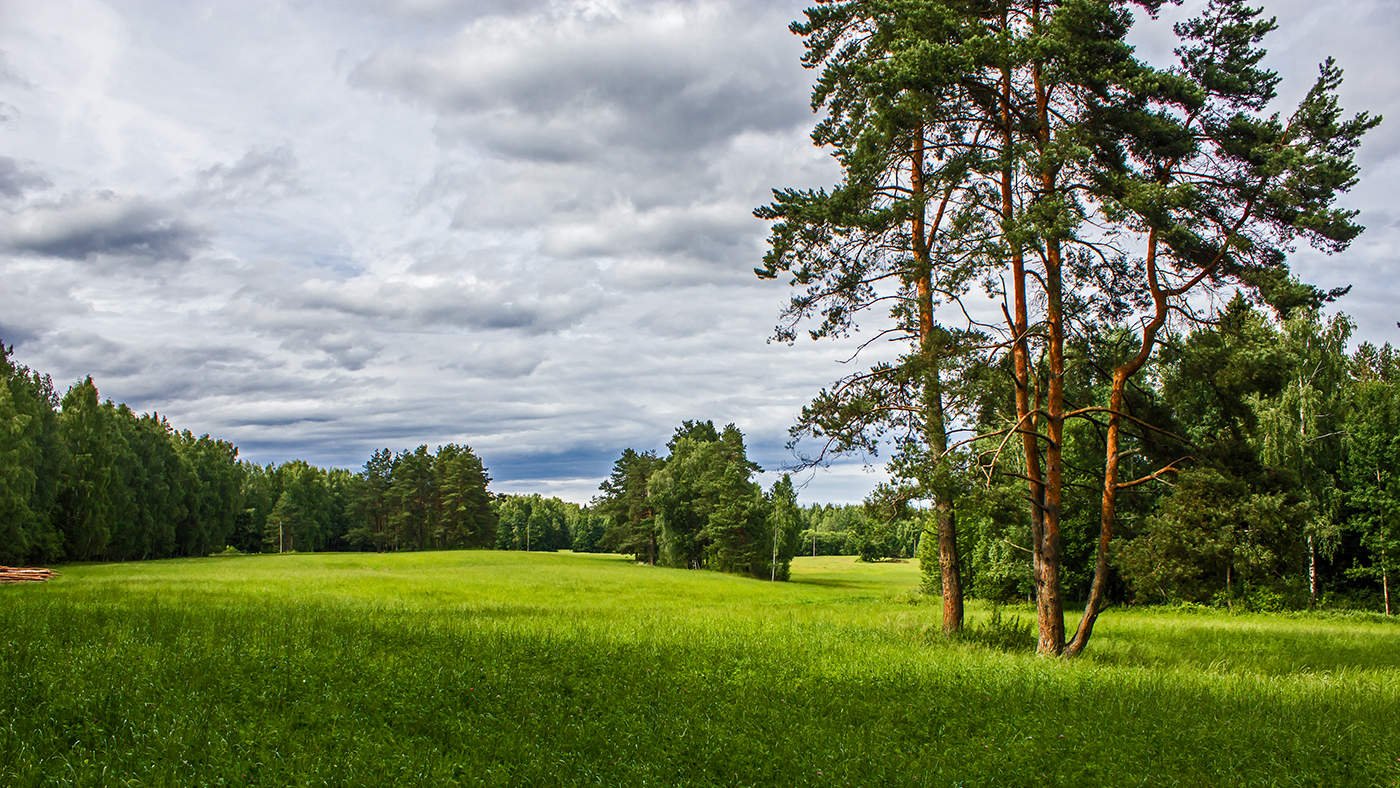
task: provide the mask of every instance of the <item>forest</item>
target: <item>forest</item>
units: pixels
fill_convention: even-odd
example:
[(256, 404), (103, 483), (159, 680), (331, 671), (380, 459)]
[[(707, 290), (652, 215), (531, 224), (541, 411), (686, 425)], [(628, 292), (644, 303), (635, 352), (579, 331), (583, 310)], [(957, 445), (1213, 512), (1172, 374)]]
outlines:
[[(1165, 339), (1161, 353), (1128, 394), (1129, 412), (1151, 424), (1123, 465), (1144, 479), (1156, 468), (1172, 467), (1172, 473), (1120, 490), (1110, 598), (1117, 602), (1201, 604), (1267, 610), (1324, 606), (1391, 610), (1390, 594), (1400, 534), (1400, 358), (1391, 347), (1363, 343), (1348, 352), (1349, 323), (1343, 315), (1327, 320), (1307, 311), (1278, 322), (1236, 297), (1210, 326)], [(960, 468), (959, 547), (971, 595), (989, 599), (1030, 599), (1034, 592), (1022, 516), (1024, 492), (1018, 480), (989, 478), (974, 462)], [(1101, 524), (1099, 498), (1105, 435), (1102, 423), (1081, 419), (1065, 430), (1064, 590), (1071, 599), (1088, 598)], [(1067, 396), (1082, 402), (1102, 398), (1106, 384), (1091, 361), (1081, 376), (1066, 383)], [(1111, 336), (1072, 346), (1068, 353), (1089, 360), (1111, 347)], [(928, 542), (920, 556), (929, 575), (938, 576), (937, 554)]]
[(360, 472), (318, 468), (300, 460), (265, 466), (238, 459), (238, 448), (226, 440), (176, 430), (160, 413), (138, 414), (125, 405), (101, 399), (91, 376), (72, 386), (60, 397), (50, 377), (12, 360), (12, 348), (0, 346), (0, 515), (0, 563), (44, 563), (58, 561), (118, 561), (206, 555), (212, 552), (258, 552), (419, 549), (493, 546), (496, 538), (496, 516), (487, 487), (490, 478), (481, 460), (469, 447), (447, 443), (431, 453), (426, 446), (394, 453), (387, 449), (374, 452)]

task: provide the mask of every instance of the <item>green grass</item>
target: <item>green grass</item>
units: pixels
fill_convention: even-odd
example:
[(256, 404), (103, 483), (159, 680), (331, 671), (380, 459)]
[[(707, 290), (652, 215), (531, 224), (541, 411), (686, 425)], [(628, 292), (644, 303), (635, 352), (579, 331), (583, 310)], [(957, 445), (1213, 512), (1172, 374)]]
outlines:
[[(799, 559), (788, 584), (638, 566), (613, 556), (448, 552), (388, 555), (292, 555), (73, 566), (49, 584), (0, 588), (0, 784), (287, 784), (291, 783), (722, 784), (1400, 785), (1400, 625), (1388, 621), (1113, 610), (1103, 616), (1086, 657), (1066, 662), (980, 645), (1007, 630), (951, 642), (935, 634), (937, 603), (915, 595), (917, 568), (913, 563), (861, 565), (848, 558)], [(970, 618), (985, 625), (989, 610), (973, 605)]]

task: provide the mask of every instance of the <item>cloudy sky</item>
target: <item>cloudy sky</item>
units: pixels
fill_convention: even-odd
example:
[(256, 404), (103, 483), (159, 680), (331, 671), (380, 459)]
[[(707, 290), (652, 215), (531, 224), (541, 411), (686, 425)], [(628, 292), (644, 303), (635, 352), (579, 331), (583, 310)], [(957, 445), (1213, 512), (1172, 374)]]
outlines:
[[(800, 42), (785, 29), (806, 3), (775, 0), (342, 0), (335, 2), (16, 0), (0, 4), (0, 336), (23, 362), (52, 374), (61, 386), (92, 373), (105, 397), (166, 414), (178, 426), (231, 439), (259, 463), (301, 457), (323, 465), (358, 467), (373, 448), (466, 441), (484, 455), (501, 491), (540, 491), (586, 501), (622, 447), (657, 448), (682, 418), (739, 423), (758, 461), (772, 470), (787, 464), (786, 429), (810, 394), (842, 373), (847, 347), (766, 343), (786, 288), (753, 279), (766, 230), (750, 213), (775, 186), (831, 183), (834, 167), (810, 145), (809, 74), (799, 66)], [(1369, 340), (1394, 340), (1400, 290), (1400, 213), (1389, 193), (1400, 174), (1400, 23), (1393, 0), (1265, 0), (1282, 25), (1269, 48), (1290, 100), (1308, 87), (1318, 60), (1333, 53), (1348, 70), (1345, 102), (1393, 117), (1367, 140), (1362, 183), (1348, 199), (1370, 229), (1343, 257), (1299, 254), (1297, 269), (1319, 285), (1356, 285), (1343, 305)], [(805, 500), (859, 500), (879, 478), (854, 461), (806, 476)], [(1166, 41), (1144, 36), (1142, 51), (1161, 55)]]

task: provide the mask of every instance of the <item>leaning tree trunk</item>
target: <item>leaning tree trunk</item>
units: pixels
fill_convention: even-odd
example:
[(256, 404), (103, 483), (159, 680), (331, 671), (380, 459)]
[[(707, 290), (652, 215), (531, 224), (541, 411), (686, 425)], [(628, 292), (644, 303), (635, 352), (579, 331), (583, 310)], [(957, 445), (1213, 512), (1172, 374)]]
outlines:
[(1108, 413), (1103, 484), (1102, 488), (1100, 533), (1097, 547), (1093, 580), (1083, 616), (1067, 649), (1069, 656), (1079, 655), (1087, 645), (1097, 618), (1105, 605), (1109, 571), (1109, 549), (1116, 521), (1117, 494), (1125, 485), (1120, 482), (1121, 440), (1123, 415), (1126, 411), (1126, 388), (1129, 381), (1147, 362), (1155, 345), (1157, 334), (1165, 323), (1168, 312), (1167, 294), (1159, 287), (1156, 264), (1158, 241), (1157, 234), (1154, 228), (1148, 235), (1146, 262), (1148, 281), (1154, 304), (1154, 315), (1144, 327), (1139, 351), (1132, 359), (1115, 369), (1112, 379)]

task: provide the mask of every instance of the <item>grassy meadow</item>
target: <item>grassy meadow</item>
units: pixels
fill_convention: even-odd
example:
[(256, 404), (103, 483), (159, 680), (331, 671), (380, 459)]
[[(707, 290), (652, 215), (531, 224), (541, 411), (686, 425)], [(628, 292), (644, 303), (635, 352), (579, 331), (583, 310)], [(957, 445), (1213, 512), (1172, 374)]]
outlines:
[(360, 783), (639, 784), (1400, 785), (1400, 623), (1373, 619), (1114, 610), (1103, 616), (1088, 654), (1076, 661), (1046, 660), (1019, 648), (1012, 620), (1030, 611), (1003, 610), (1000, 629), (989, 628), (992, 611), (974, 604), (969, 615), (982, 635), (951, 642), (936, 634), (937, 601), (918, 596), (915, 563), (858, 564), (851, 558), (797, 558), (791, 584), (638, 566), (616, 556), (491, 552), (261, 556), (72, 566), (48, 584), (0, 587), (0, 785)]

